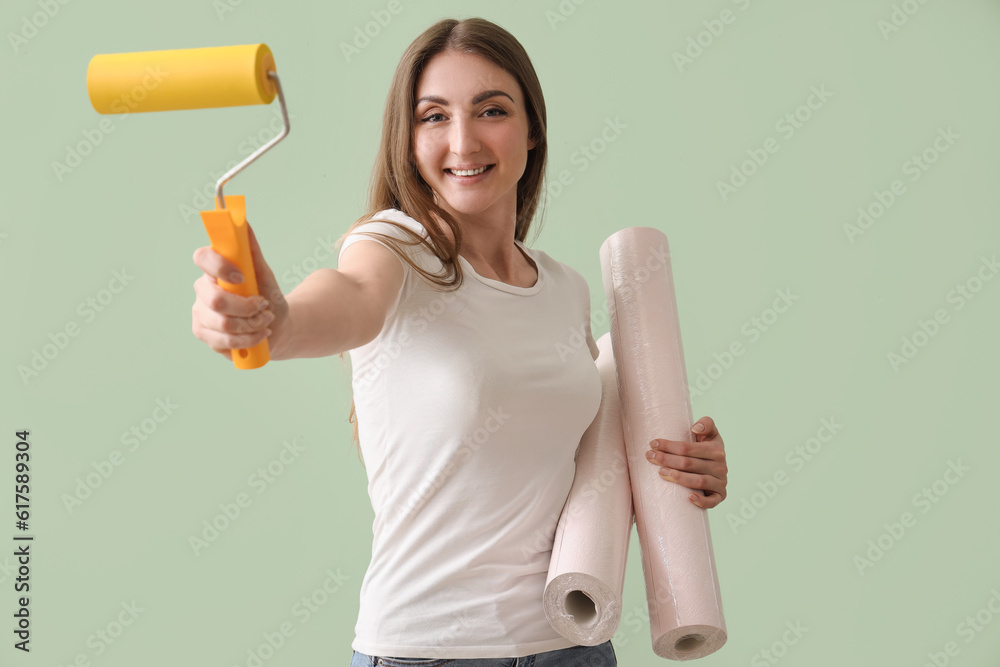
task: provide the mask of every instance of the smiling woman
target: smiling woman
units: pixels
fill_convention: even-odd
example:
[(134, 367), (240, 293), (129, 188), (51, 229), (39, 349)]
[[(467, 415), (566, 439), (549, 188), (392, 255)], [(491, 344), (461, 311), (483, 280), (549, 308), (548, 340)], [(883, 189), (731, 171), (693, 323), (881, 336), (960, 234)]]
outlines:
[[(404, 51), (386, 98), (381, 139), (368, 191), (367, 210), (339, 240), (338, 268), (313, 270), (285, 299), (247, 221), (247, 232), (260, 292), (253, 300), (221, 290), (216, 281), (230, 279), (238, 268), (208, 247), (197, 249), (194, 262), (206, 272), (196, 281), (191, 330), (214, 350), (225, 355), (269, 339), (274, 360), (350, 354), (353, 397), (349, 418), (368, 477), (367, 489), (374, 515), (371, 558), (362, 583), (352, 658), (354, 666), (414, 664), (459, 667), (508, 667), (522, 657), (537, 667), (617, 664), (611, 641), (587, 647), (551, 626), (543, 602), (556, 531), (576, 475), (576, 454), (602, 403), (602, 381), (595, 362), (600, 352), (591, 331), (589, 285), (578, 271), (525, 242), (541, 198), (547, 151), (545, 103), (536, 73), (521, 44), (506, 30), (484, 19), (442, 20), (429, 27)], [(690, 496), (710, 508), (725, 498), (725, 463), (721, 437), (708, 442), (662, 444), (652, 464), (672, 467), (671, 483), (712, 492)]]
[[(601, 381), (594, 362), (597, 349), (589, 325), (590, 290), (580, 273), (524, 243), (540, 201), (547, 152), (545, 103), (535, 71), (521, 44), (502, 27), (477, 19), (439, 21), (418, 37), (401, 56), (386, 102), (381, 142), (373, 171), (367, 209), (340, 240), (339, 269), (365, 291), (382, 329), (351, 349), (356, 439), (364, 455), (375, 518), (371, 560), (362, 585), (352, 666), (447, 664), (451, 667), (501, 667), (527, 656), (538, 666), (616, 665), (612, 642), (583, 647), (557, 633), (546, 620), (542, 600), (556, 523), (574, 480), (574, 455), (601, 402)], [(571, 331), (584, 331), (587, 343), (566, 356), (557, 352)]]
[[(535, 70), (523, 47), (508, 31), (482, 18), (440, 20), (417, 37), (401, 56), (384, 105), (382, 135), (369, 186), (366, 211), (339, 240), (338, 268), (313, 270), (285, 299), (247, 221), (247, 233), (260, 293), (252, 299), (222, 290), (218, 280), (238, 280), (238, 268), (209, 247), (198, 248), (193, 259), (205, 274), (196, 281), (191, 331), (224, 356), (269, 339), (274, 360), (350, 354), (353, 396), (349, 419), (368, 478), (367, 491), (375, 517), (370, 561), (362, 583), (352, 658), (354, 666), (413, 664), (459, 667), (508, 667), (522, 657), (537, 667), (617, 664), (611, 641), (585, 646), (551, 626), (543, 601), (557, 528), (576, 476), (576, 455), (599, 410), (603, 392), (591, 322), (589, 285), (579, 271), (524, 243), (541, 199), (547, 152), (545, 103)], [(689, 498), (705, 510), (725, 498), (726, 473), (723, 444), (713, 427), (711, 441), (662, 443), (652, 463), (674, 471), (663, 481), (707, 492)]]
[[(385, 103), (381, 141), (373, 169), (365, 214), (358, 218), (337, 242), (345, 250), (345, 240), (362, 225), (368, 225), (367, 236), (388, 247), (423, 279), (448, 290), (458, 290), (464, 281), (462, 256), (479, 275), (521, 285), (532, 285), (536, 270), (521, 253), (514, 255), (515, 243), (524, 243), (541, 199), (547, 154), (545, 101), (537, 75), (523, 46), (508, 31), (482, 18), (446, 19), (431, 26), (407, 47), (397, 67)], [(412, 247), (421, 247), (441, 264), (435, 273), (413, 257)], [(388, 210), (404, 211), (418, 223), (419, 230), (386, 216), (376, 217)], [(484, 175), (468, 177), (444, 171), (471, 167), (491, 167)], [(468, 224), (470, 218), (485, 213), (482, 226)], [(527, 135), (516, 146), (505, 143), (523, 132)], [(490, 174), (503, 156), (502, 173)], [(354, 421), (356, 409), (353, 400), (349, 420)], [(374, 220), (392, 228), (379, 230)], [(360, 444), (357, 422), (353, 438)]]
[[(547, 154), (545, 104), (538, 78), (524, 49), (510, 33), (486, 20), (474, 18), (461, 21), (447, 18), (430, 27), (406, 49), (395, 72), (386, 101), (381, 142), (372, 174), (366, 213), (355, 221), (343, 238), (387, 208), (404, 211), (421, 222), (427, 233), (424, 241), (402, 229), (404, 236), (438, 257), (444, 265), (442, 274), (433, 275), (411, 263), (396, 238), (382, 238), (425, 279), (449, 289), (457, 289), (463, 281), (459, 252), (469, 259), (484, 259), (508, 268), (519, 260), (513, 241), (525, 241), (540, 201)], [(502, 237), (508, 241), (498, 258), (490, 241)], [(468, 176), (451, 172), (487, 167), (485, 174)], [(469, 218), (474, 215), (488, 236), (478, 234)], [(512, 223), (512, 239), (501, 231)]]
[(433, 58), (420, 77), (417, 91), (414, 148), (416, 162), (421, 177), (434, 191), (435, 203), (445, 209), (461, 226), (463, 237), (461, 255), (474, 266), (480, 275), (493, 276), (502, 282), (535, 283), (535, 270), (528, 259), (520, 254), (512, 242), (517, 211), (516, 186), (525, 169), (528, 153), (537, 142), (529, 136), (529, 126), (518, 82), (500, 67), (477, 55), (448, 50)]

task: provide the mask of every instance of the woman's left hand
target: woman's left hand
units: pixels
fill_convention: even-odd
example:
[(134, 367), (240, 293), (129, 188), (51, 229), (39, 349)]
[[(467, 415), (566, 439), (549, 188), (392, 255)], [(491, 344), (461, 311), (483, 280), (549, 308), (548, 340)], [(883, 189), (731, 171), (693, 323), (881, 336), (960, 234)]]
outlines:
[(696, 422), (691, 429), (696, 436), (696, 441), (678, 441), (659, 439), (652, 441), (647, 458), (652, 464), (661, 466), (659, 473), (664, 479), (692, 489), (702, 490), (705, 496), (695, 493), (688, 498), (692, 503), (701, 508), (707, 509), (715, 507), (725, 499), (728, 472), (723, 441), (713, 420), (706, 416)]

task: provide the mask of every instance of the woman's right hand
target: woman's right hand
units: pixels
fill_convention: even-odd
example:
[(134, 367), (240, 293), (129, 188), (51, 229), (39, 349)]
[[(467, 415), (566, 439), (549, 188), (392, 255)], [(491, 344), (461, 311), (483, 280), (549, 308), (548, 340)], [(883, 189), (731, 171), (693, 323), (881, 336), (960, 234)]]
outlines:
[[(248, 349), (269, 337), (271, 345), (284, 331), (288, 317), (288, 304), (270, 268), (264, 260), (252, 228), (247, 225), (259, 296), (246, 297), (226, 291), (218, 285), (218, 278), (230, 283), (234, 273), (239, 273), (238, 268), (208, 246), (197, 248), (192, 259), (205, 273), (194, 282), (196, 299), (192, 309), (192, 330), (195, 336), (217, 352), (232, 360), (231, 349)], [(266, 299), (270, 303), (265, 307), (260, 306)]]

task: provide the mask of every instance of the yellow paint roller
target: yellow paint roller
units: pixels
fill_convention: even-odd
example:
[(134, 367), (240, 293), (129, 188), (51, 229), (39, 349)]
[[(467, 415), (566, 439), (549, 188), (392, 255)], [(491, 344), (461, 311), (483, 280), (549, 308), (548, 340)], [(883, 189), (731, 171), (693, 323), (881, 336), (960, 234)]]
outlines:
[[(227, 291), (248, 297), (259, 294), (247, 232), (244, 197), (240, 195), (223, 195), (223, 185), (288, 134), (289, 124), (286, 106), (272, 53), (264, 44), (94, 55), (86, 72), (88, 93), (95, 111), (102, 114), (116, 114), (268, 104), (278, 95), (283, 122), (283, 131), (220, 178), (216, 186), (216, 210), (200, 212), (213, 250), (238, 266), (244, 278), (244, 283), (235, 284), (219, 280), (218, 284)], [(259, 368), (269, 361), (269, 347), (266, 339), (251, 348), (232, 351), (233, 362), (237, 369)]]

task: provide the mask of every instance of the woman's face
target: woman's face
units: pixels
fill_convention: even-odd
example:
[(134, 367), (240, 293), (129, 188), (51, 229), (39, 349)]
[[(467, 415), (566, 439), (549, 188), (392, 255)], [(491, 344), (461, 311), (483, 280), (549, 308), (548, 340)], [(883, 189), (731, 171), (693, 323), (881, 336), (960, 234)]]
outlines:
[[(525, 169), (528, 152), (536, 144), (528, 138), (529, 121), (519, 85), (511, 75), (481, 56), (447, 51), (434, 56), (427, 64), (417, 84), (413, 144), (418, 171), (436, 194), (438, 204), (458, 219), (479, 214), (513, 219), (516, 215), (516, 186)], [(453, 174), (451, 170), (478, 170), (485, 166), (487, 171), (470, 177)]]

